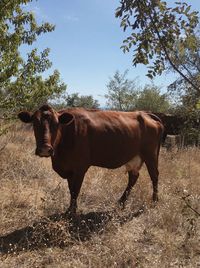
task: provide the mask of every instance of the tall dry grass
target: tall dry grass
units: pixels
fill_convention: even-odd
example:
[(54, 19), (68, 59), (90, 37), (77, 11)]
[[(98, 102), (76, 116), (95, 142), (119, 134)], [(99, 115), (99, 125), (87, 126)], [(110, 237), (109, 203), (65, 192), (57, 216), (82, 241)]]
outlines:
[(90, 168), (85, 178), (79, 198), (78, 216), (74, 219), (58, 217), (48, 217), (52, 215), (58, 215), (65, 211), (69, 202), (69, 193), (66, 181), (62, 180), (52, 169), (50, 159), (40, 159), (34, 155), (35, 144), (30, 129), (17, 124), (8, 133), (1, 137), (0, 144), (0, 177), (1, 181), (0, 194), (1, 217), (0, 226), (0, 267), (120, 267), (200, 267), (200, 150), (196, 148), (189, 148), (184, 150), (168, 152), (162, 149), (160, 157), (159, 202), (155, 207), (152, 203), (151, 198), (152, 191), (151, 182), (145, 167), (141, 169), (140, 177), (129, 198), (125, 210), (117, 208), (116, 203), (126, 186), (127, 178), (123, 168), (112, 170), (102, 169), (95, 167)]

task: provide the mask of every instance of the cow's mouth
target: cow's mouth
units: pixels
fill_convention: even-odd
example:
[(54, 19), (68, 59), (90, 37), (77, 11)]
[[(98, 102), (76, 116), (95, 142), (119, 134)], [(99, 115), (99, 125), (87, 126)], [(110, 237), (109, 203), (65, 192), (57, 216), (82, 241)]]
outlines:
[(52, 147), (53, 146), (46, 145), (42, 147), (37, 147), (35, 153), (37, 156), (44, 157), (50, 157), (54, 155), (54, 151)]

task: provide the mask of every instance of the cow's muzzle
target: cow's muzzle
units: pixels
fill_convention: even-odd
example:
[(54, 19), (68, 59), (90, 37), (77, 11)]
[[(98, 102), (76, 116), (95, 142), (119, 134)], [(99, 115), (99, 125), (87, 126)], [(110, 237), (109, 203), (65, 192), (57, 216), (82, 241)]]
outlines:
[(37, 155), (41, 157), (49, 157), (54, 155), (54, 151), (52, 146), (50, 145), (45, 145), (41, 147), (37, 147), (35, 153)]

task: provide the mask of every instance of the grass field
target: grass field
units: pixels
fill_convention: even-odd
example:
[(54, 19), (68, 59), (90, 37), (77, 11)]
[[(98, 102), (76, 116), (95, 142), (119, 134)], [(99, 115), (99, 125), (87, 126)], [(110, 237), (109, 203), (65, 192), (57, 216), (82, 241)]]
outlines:
[(151, 200), (152, 191), (151, 182), (145, 166), (141, 170), (139, 179), (131, 194), (124, 211), (117, 207), (116, 202), (126, 187), (127, 177), (123, 168), (112, 170), (103, 169), (95, 167), (90, 168), (85, 178), (79, 198), (78, 214), (76, 218), (70, 219), (57, 216), (65, 211), (69, 203), (69, 193), (66, 181), (61, 179), (52, 169), (50, 159), (42, 159), (34, 155), (35, 144), (32, 133), (27, 129), (18, 125), (10, 129), (8, 133), (0, 137), (0, 177), (1, 181), (0, 194), (1, 219), (0, 224), (0, 267), (4, 268), (9, 267), (53, 267), (154, 267), (200, 267), (200, 149), (190, 148), (179, 151), (175, 150), (168, 152), (161, 150), (159, 165), (160, 174), (159, 181), (159, 202), (155, 207)]

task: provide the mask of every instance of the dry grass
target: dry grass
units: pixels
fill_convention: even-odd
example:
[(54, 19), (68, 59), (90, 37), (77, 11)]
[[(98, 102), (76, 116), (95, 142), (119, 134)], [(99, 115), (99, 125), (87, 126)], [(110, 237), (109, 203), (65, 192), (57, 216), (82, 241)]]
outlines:
[[(127, 179), (123, 169), (113, 171), (94, 167), (89, 170), (84, 181), (79, 200), (79, 215), (73, 219), (58, 217), (67, 207), (69, 202), (69, 194), (66, 181), (62, 180), (51, 168), (51, 162), (47, 159), (40, 159), (34, 156), (34, 144), (32, 135), (28, 129), (22, 129), (17, 125), (10, 132), (0, 138), (0, 176), (1, 181), (0, 196), (1, 215), (0, 230), (0, 267), (97, 267), (200, 267), (200, 150), (195, 148), (169, 153), (162, 149), (160, 160), (159, 203), (155, 208), (151, 201), (152, 186), (145, 167), (141, 171), (140, 177), (132, 192), (126, 207), (123, 211), (116, 207), (116, 202), (126, 187)], [(48, 217), (54, 213), (57, 217)]]

